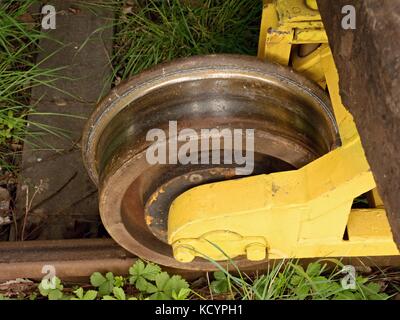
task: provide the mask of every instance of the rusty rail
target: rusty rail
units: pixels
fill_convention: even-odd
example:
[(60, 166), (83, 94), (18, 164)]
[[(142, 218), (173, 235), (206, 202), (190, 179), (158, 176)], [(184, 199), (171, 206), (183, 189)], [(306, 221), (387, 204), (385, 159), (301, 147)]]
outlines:
[[(72, 240), (41, 240), (18, 242), (0, 242), (0, 282), (20, 278), (27, 278), (37, 280), (42, 279), (45, 274), (42, 271), (43, 266), (48, 265), (54, 266), (57, 276), (63, 280), (79, 281), (86, 280), (92, 273), (97, 271), (103, 273), (111, 271), (115, 274), (122, 275), (127, 275), (130, 266), (136, 261), (137, 257), (126, 251), (111, 239), (76, 239)], [(187, 271), (164, 267), (163, 269), (171, 273), (180, 274), (189, 280), (198, 277), (205, 273), (200, 271)]]
[(80, 239), (78, 240), (56, 240), (36, 241), (14, 242), (0, 242), (0, 280), (7, 280), (21, 278), (41, 279), (44, 275), (42, 269), (44, 265), (51, 265), (55, 267), (56, 275), (62, 279), (76, 279), (89, 276), (96, 271), (102, 272), (111, 271), (122, 274), (126, 274), (129, 268), (134, 262), (136, 258), (132, 255), (124, 250), (111, 239)]
[[(137, 258), (122, 248), (111, 239), (77, 239), (75, 240), (42, 240), (18, 242), (0, 242), (0, 281), (4, 281), (19, 278), (27, 278), (37, 280), (43, 277), (42, 269), (44, 265), (50, 265), (54, 266), (58, 277), (64, 280), (75, 280), (79, 281), (88, 278), (94, 271), (105, 272), (111, 271), (115, 274), (126, 275), (131, 265), (135, 262)], [(384, 256), (371, 258), (365, 257), (360, 258), (356, 257), (342, 259), (343, 263), (358, 266), (400, 266), (400, 256)], [(168, 268), (163, 268), (170, 273), (178, 273), (189, 279), (197, 277), (205, 273), (198, 271), (185, 271)], [(302, 259), (299, 263), (306, 264), (317, 259)], [(265, 263), (260, 269), (265, 269), (269, 263)]]

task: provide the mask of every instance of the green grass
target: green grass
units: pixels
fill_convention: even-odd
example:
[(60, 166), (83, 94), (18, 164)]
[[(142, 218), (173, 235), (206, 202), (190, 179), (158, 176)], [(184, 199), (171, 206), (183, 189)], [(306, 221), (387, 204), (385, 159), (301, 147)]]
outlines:
[(355, 279), (355, 288), (347, 288), (342, 286), (342, 280), (345, 276), (342, 271), (344, 265), (338, 260), (321, 259), (319, 261), (308, 264), (305, 268), (295, 260), (281, 261), (276, 262), (269, 266), (267, 272), (250, 277), (240, 271), (238, 275), (233, 275), (225, 270), (213, 273), (215, 279), (210, 285), (212, 291), (220, 294), (225, 293), (228, 299), (256, 300), (385, 300), (392, 297), (383, 292), (383, 288), (378, 282), (374, 282), (367, 276), (357, 275)]
[[(44, 68), (34, 62), (39, 49), (39, 41), (46, 36), (40, 30), (39, 24), (35, 17), (28, 13), (29, 7), (37, 1), (33, 0), (20, 1), (8, 0), (0, 3), (0, 167), (4, 170), (14, 169), (16, 157), (22, 148), (22, 143), (27, 142), (34, 145), (37, 136), (46, 133), (62, 135), (62, 131), (34, 121), (29, 120), (28, 116), (39, 115), (30, 101), (30, 93), (32, 88), (39, 85), (52, 86), (53, 81), (57, 78), (57, 70)], [(27, 126), (31, 126), (31, 130), (27, 131)]]
[[(212, 263), (219, 271), (214, 273), (215, 280), (209, 284), (211, 296), (213, 291), (220, 294), (226, 293), (226, 298), (232, 299), (253, 300), (385, 300), (391, 297), (382, 291), (382, 286), (376, 282), (371, 282), (369, 277), (354, 274), (354, 283), (356, 287), (349, 289), (342, 285), (343, 278), (349, 273), (343, 273), (345, 266), (340, 260), (327, 258), (316, 261), (307, 265), (306, 269), (294, 259), (275, 261), (268, 265), (267, 271), (261, 275), (257, 274), (250, 277), (239, 269), (234, 260), (217, 245), (210, 242), (213, 246), (223, 254), (226, 258), (225, 267), (220, 263), (205, 255), (199, 252), (196, 253)], [(379, 269), (377, 275), (385, 275), (384, 271)], [(393, 292), (398, 293), (399, 291), (395, 286)]]
[[(217, 53), (224, 53), (256, 55), (263, 2), (259, 0), (117, 0), (99, 0), (88, 3), (82, 0), (76, 3), (79, 8), (90, 11), (95, 14), (101, 14), (102, 10), (111, 10), (114, 14), (114, 19), (96, 30), (79, 49), (79, 50), (96, 35), (108, 28), (114, 28), (113, 45), (113, 51), (109, 59), (112, 70), (112, 76), (105, 81), (104, 88), (108, 88), (110, 84), (117, 85), (121, 81), (159, 63), (185, 57)], [(99, 99), (107, 93), (104, 89)]]
[(258, 33), (261, 15), (262, 2), (258, 0), (214, 0), (194, 1), (172, 0), (165, 1), (150, 0), (143, 6), (138, 5), (130, 7), (123, 6), (120, 0), (116, 14), (117, 18), (115, 25), (114, 53), (112, 59), (114, 80), (124, 79), (130, 76), (161, 62), (168, 61), (176, 58), (215, 53), (234, 53), (255, 55), (258, 41)]

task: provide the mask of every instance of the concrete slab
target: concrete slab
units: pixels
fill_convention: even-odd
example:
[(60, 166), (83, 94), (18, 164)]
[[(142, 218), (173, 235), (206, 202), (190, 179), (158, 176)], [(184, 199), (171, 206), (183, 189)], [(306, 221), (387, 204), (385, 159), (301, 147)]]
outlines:
[[(47, 31), (51, 39), (43, 39), (39, 45), (43, 50), (38, 57), (38, 63), (45, 68), (64, 68), (57, 73), (62, 77), (54, 83), (54, 88), (43, 86), (32, 88), (32, 103), (37, 105), (37, 112), (61, 114), (52, 116), (42, 115), (33, 116), (29, 119), (53, 127), (57, 133), (61, 129), (67, 137), (48, 133), (32, 140), (36, 145), (25, 144), (23, 154), (20, 182), (16, 203), (18, 222), (11, 234), (11, 240), (32, 239), (56, 239), (90, 237), (96, 237), (101, 224), (98, 213), (97, 190), (87, 175), (81, 159), (79, 143), (83, 126), (100, 96), (108, 91), (110, 87), (106, 80), (110, 77), (109, 57), (112, 49), (112, 28), (108, 27), (112, 21), (112, 13), (99, 9), (95, 12), (76, 5), (76, 1), (67, 1), (56, 0), (47, 2), (57, 8), (56, 29)], [(38, 129), (31, 125), (29, 131), (34, 134)]]

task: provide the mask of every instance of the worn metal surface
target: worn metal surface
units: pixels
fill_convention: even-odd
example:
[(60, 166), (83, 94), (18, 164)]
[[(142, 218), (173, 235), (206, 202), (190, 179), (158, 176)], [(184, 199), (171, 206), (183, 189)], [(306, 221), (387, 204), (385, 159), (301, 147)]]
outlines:
[(135, 260), (135, 258), (124, 250), (110, 239), (81, 239), (77, 240), (54, 240), (40, 241), (40, 240), (21, 242), (0, 242), (0, 280), (8, 280), (18, 278), (30, 278), (39, 279), (43, 277), (42, 268), (46, 265), (50, 265), (55, 267), (56, 275), (62, 279), (85, 277), (96, 271), (104, 272), (109, 271), (125, 274)]
[[(146, 133), (152, 128), (160, 128), (168, 132), (168, 120), (178, 120), (178, 130), (189, 127), (199, 133), (204, 128), (255, 129), (255, 147), (256, 173), (265, 173), (301, 167), (339, 145), (338, 133), (327, 97), (321, 89), (306, 79), (281, 66), (262, 62), (252, 57), (224, 55), (215, 55), (189, 58), (162, 65), (142, 73), (116, 88), (100, 103), (87, 124), (83, 139), (83, 154), (90, 176), (98, 183), (100, 191), (100, 210), (103, 223), (113, 238), (126, 249), (140, 256), (164, 265), (190, 269), (210, 268), (211, 264), (206, 261), (196, 261), (191, 264), (181, 264), (173, 259), (171, 247), (165, 243), (165, 235), (149, 230), (148, 224), (152, 225), (151, 213), (145, 220), (145, 207), (147, 202), (153, 203), (163, 185), (174, 183), (171, 179), (200, 170), (198, 166), (182, 165), (150, 165), (144, 156), (152, 141), (146, 141)], [(200, 182), (189, 178), (186, 183), (175, 183), (175, 189), (155, 211), (162, 212), (165, 218), (169, 204), (177, 194)], [(221, 165), (204, 168), (208, 170), (226, 170), (230, 167)], [(245, 266), (249, 264), (243, 258), (238, 265)], [(210, 150), (216, 147), (208, 146)]]

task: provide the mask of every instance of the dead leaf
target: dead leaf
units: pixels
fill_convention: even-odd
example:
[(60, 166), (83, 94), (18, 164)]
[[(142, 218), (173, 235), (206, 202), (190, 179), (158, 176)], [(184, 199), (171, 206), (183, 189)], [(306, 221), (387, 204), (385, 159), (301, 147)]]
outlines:
[(35, 23), (35, 21), (31, 14), (27, 13), (26, 13), (22, 14), (22, 15), (18, 17), (18, 20), (25, 23)]
[(75, 8), (71, 7), (67, 10), (69, 10), (69, 12), (73, 13), (75, 15), (79, 14), (81, 11), (79, 8)]

